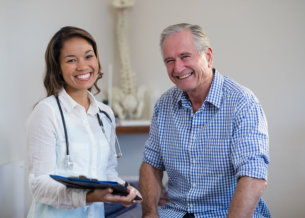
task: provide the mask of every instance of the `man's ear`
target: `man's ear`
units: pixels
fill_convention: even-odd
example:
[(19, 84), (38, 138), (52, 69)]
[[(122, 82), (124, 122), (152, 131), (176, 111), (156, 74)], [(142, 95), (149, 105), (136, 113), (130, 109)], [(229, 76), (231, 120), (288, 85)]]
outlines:
[(213, 53), (212, 48), (209, 47), (205, 52), (206, 54), (206, 58), (208, 63), (208, 67), (211, 68), (212, 68), (213, 62)]

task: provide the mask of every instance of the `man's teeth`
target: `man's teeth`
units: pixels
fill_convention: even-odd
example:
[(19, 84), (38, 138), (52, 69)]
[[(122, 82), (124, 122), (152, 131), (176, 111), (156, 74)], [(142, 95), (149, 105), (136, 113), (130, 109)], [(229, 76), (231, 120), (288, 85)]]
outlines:
[(187, 74), (183, 76), (178, 76), (179, 79), (183, 79), (188, 77), (192, 75), (192, 73), (188, 73), (190, 74)]
[(90, 77), (90, 73), (86, 73), (88, 74), (82, 74), (77, 76), (77, 78), (82, 79), (86, 79)]

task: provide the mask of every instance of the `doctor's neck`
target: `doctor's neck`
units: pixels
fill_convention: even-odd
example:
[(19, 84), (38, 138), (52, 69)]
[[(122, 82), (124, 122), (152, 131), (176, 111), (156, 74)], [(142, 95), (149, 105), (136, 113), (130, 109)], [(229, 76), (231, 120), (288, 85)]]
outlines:
[(75, 90), (65, 89), (66, 91), (76, 102), (84, 107), (86, 111), (88, 111), (90, 103), (90, 101), (88, 97), (88, 91), (86, 90), (77, 90), (77, 91)]

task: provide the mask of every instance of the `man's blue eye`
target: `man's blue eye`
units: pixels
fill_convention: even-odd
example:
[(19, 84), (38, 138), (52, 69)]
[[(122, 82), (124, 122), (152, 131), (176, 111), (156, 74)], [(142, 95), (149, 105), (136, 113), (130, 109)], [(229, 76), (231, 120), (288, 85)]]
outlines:
[(93, 57), (93, 55), (87, 55), (86, 58), (89, 59)]

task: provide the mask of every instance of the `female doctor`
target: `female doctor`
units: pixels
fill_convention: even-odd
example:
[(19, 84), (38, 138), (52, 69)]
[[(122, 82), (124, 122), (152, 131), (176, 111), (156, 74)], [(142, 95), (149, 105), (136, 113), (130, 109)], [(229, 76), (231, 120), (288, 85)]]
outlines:
[(29, 151), (29, 180), (30, 190), (34, 198), (27, 217), (104, 217), (104, 202), (122, 203), (126, 207), (140, 201), (134, 201), (135, 195), (142, 196), (134, 187), (128, 186), (129, 196), (112, 195), (112, 189), (97, 189), (93, 190), (68, 188), (62, 184), (52, 179), (49, 175), (53, 174), (68, 177), (84, 176), (101, 180), (111, 180), (124, 185), (124, 181), (120, 179), (115, 169), (117, 162), (115, 155), (115, 139), (114, 116), (111, 108), (96, 100), (90, 91), (93, 85), (98, 94), (100, 90), (96, 83), (102, 76), (96, 43), (89, 33), (79, 28), (67, 26), (62, 28), (54, 35), (49, 43), (45, 54), (46, 68), (44, 83), (48, 96), (36, 105), (29, 118), (27, 128), (27, 140)]

